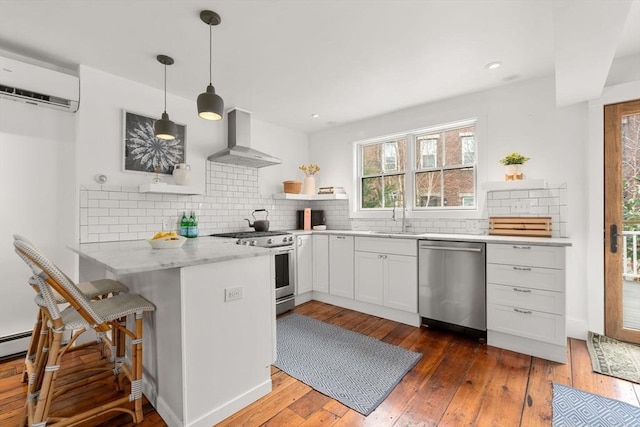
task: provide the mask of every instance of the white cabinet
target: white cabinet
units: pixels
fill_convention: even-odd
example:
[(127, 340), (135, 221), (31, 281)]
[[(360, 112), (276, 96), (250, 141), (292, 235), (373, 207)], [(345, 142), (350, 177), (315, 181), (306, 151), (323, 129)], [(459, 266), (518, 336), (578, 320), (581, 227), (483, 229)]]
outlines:
[(329, 294), (354, 299), (354, 237), (342, 235), (329, 235)]
[(384, 299), (383, 295), (384, 271), (384, 262), (381, 257), (384, 255), (376, 253), (355, 251), (355, 299), (366, 302), (382, 305)]
[(417, 314), (417, 245), (415, 240), (359, 237), (355, 239), (355, 299), (361, 301), (380, 305)]
[(503, 244), (487, 244), (487, 326), (488, 344), (562, 363), (566, 363), (565, 273), (565, 251), (564, 247)]
[(389, 254), (384, 257), (385, 266), (384, 287), (384, 305), (388, 307), (413, 313), (418, 313), (417, 260), (417, 256), (395, 255)]
[(298, 295), (312, 291), (313, 275), (313, 256), (312, 235), (301, 235), (296, 237), (296, 294)]
[(327, 293), (329, 292), (329, 235), (313, 235), (312, 243), (313, 247), (312, 286), (313, 291), (317, 291)]

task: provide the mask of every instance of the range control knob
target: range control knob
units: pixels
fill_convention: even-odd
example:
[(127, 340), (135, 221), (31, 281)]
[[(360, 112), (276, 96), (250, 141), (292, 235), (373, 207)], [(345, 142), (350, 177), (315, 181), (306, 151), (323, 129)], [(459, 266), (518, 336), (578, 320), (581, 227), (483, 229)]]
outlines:
[(270, 237), (267, 241), (267, 245), (268, 243), (269, 245), (273, 243), (273, 239), (271, 238)]
[(243, 241), (239, 239), (236, 243), (239, 245), (249, 246), (247, 245), (249, 245), (249, 241), (244, 241), (243, 243)]
[(285, 237), (287, 236), (283, 237), (282, 242), (285, 243), (287, 242), (287, 237)]
[(294, 239), (293, 236), (289, 236), (288, 239), (289, 242), (293, 242)]
[(250, 246), (255, 246), (257, 245), (257, 241), (256, 240), (252, 240), (250, 243)]

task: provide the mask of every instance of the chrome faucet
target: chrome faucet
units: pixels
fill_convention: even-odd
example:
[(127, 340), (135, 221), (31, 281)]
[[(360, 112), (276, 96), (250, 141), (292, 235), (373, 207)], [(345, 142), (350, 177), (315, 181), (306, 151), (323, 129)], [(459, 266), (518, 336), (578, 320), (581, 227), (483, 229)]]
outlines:
[[(405, 198), (403, 193), (399, 193), (402, 195), (402, 219), (401, 230), (403, 233), (406, 232), (406, 205)], [(397, 221), (396, 214), (396, 207), (398, 195), (397, 191), (391, 193), (391, 197), (394, 203), (393, 206), (392, 217), (393, 221)]]

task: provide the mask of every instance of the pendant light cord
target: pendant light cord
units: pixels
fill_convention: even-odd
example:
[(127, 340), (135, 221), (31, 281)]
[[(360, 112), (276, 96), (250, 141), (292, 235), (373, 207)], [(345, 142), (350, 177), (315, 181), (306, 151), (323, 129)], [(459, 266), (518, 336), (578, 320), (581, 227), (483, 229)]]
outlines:
[(166, 113), (167, 96), (166, 85), (166, 79), (167, 75), (166, 68), (167, 64), (165, 62), (164, 67), (164, 113)]
[(209, 39), (210, 43), (210, 58), (209, 62), (210, 80), (210, 85), (212, 85), (212, 27), (211, 23), (209, 23), (210, 35)]

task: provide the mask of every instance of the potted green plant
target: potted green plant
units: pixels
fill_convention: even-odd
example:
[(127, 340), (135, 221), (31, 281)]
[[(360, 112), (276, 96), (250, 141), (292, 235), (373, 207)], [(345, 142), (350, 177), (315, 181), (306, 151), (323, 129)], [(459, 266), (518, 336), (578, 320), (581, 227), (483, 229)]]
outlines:
[(505, 176), (505, 180), (519, 180), (523, 179), (522, 166), (525, 162), (529, 160), (530, 158), (516, 152), (512, 152), (503, 158), (499, 160), (500, 163), (506, 166)]

